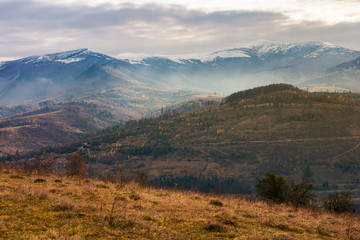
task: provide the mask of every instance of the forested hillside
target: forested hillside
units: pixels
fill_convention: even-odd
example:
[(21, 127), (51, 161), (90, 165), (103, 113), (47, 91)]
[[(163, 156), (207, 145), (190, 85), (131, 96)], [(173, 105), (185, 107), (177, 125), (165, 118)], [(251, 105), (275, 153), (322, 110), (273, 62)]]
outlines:
[(45, 150), (53, 155), (61, 161), (65, 161), (68, 153), (79, 152), (89, 163), (89, 172), (90, 176), (110, 177), (116, 172), (119, 164), (121, 164), (124, 175), (135, 178), (137, 173), (143, 172), (152, 183), (174, 187), (174, 185), (189, 189), (198, 189), (202, 191), (215, 191), (220, 185), (223, 192), (252, 192), (255, 180), (267, 172), (275, 172), (291, 179), (297, 179), (303, 175), (315, 183), (316, 188), (325, 191), (333, 189), (353, 189), (356, 195), (360, 185), (359, 176), (360, 166), (359, 162), (360, 144), (360, 99), (351, 94), (308, 93), (288, 85), (278, 84), (237, 93), (229, 96), (223, 104), (193, 112), (182, 114), (175, 112), (165, 112), (159, 117), (131, 121), (106, 129), (79, 142), (62, 147), (50, 147)]

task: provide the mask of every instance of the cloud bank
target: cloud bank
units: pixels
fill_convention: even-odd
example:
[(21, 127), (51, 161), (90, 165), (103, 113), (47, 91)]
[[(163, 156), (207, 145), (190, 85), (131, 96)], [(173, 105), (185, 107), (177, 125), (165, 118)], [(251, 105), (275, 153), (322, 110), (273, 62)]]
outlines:
[(360, 22), (343, 22), (332, 24), (319, 21), (300, 21), (294, 22), (287, 14), (271, 11), (259, 11), (227, 10), (209, 11), (187, 8), (182, 5), (168, 5), (151, 3), (140, 5), (124, 3), (117, 7), (107, 4), (93, 6), (68, 4), (64, 5), (54, 5), (38, 1), (24, 0), (0, 1), (0, 59), (23, 57), (31, 55), (82, 48), (86, 48), (113, 56), (126, 52), (157, 54), (181, 54), (212, 51), (225, 48), (241, 46), (257, 39), (266, 39), (279, 42), (326, 41), (354, 49), (360, 50)]

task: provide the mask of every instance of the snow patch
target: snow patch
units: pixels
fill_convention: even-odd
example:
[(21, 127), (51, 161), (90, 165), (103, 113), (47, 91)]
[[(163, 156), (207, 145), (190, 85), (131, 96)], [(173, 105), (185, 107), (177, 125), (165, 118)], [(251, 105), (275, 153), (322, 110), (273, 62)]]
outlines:
[[(254, 50), (259, 58), (263, 59), (263, 57), (273, 54), (279, 54), (284, 55), (288, 53), (289, 51), (294, 49), (307, 51), (315, 48), (315, 50), (311, 52), (304, 56), (304, 58), (313, 58), (317, 57), (323, 53), (326, 52), (331, 55), (336, 55), (340, 53), (336, 50), (342, 48), (338, 46), (327, 42), (321, 42), (317, 41), (303, 42), (281, 43), (273, 42), (265, 40), (259, 40), (249, 44), (248, 48)], [(348, 49), (347, 48), (348, 52), (353, 52)]]
[(243, 50), (239, 49), (231, 49), (227, 50), (223, 50), (215, 52), (211, 54), (199, 53), (192, 54), (172, 55), (150, 54), (143, 54), (125, 53), (117, 55), (116, 58), (129, 62), (131, 64), (146, 64), (144, 61), (153, 58), (158, 58), (167, 59), (178, 64), (195, 63), (196, 60), (203, 62), (210, 62), (217, 58), (250, 58), (250, 56), (246, 54)]
[(67, 58), (69, 59), (57, 60), (55, 61), (60, 62), (65, 64), (68, 64), (82, 61), (85, 59), (83, 58)]
[(230, 49), (228, 50), (218, 51), (211, 54), (201, 59), (202, 62), (208, 62), (213, 61), (217, 58), (252, 58), (242, 50), (240, 49)]
[(169, 60), (180, 64), (184, 64), (184, 60), (182, 57), (173, 55), (168, 55), (154, 54), (134, 53), (124, 53), (117, 55), (116, 58), (129, 62), (130, 64), (134, 64), (149, 65), (144, 61), (153, 58), (160, 58), (167, 59)]
[[(319, 48), (309, 54), (305, 55), (304, 58), (315, 58), (317, 57), (326, 51), (329, 51), (338, 49), (339, 47), (333, 44), (327, 42), (323, 42), (319, 44)], [(340, 54), (336, 51), (333, 51), (328, 53), (330, 55), (337, 55)]]
[(265, 57), (272, 54), (279, 54), (284, 55), (286, 54), (292, 49), (300, 47), (304, 47), (307, 43), (279, 43), (267, 41), (259, 45), (253, 45), (250, 47), (260, 59), (264, 59), (264, 57)]
[[(73, 56), (87, 51), (87, 49), (80, 49), (76, 50), (57, 53), (43, 55), (37, 56), (33, 56), (21, 59), (19, 60), (21, 61), (25, 63), (25, 64), (42, 62), (47, 61), (57, 61), (66, 63), (70, 63), (80, 61), (79, 58), (70, 58)], [(84, 58), (80, 59), (83, 60), (83, 59)]]
[(35, 61), (37, 60), (38, 61), (51, 61), (50, 57), (47, 55), (42, 55), (38, 57)]
[(140, 54), (132, 53), (123, 53), (118, 55), (117, 54), (116, 58), (129, 62), (131, 64), (145, 64), (143, 60), (147, 58), (149, 58), (153, 56), (149, 54), (138, 53)]
[(83, 53), (88, 53), (87, 49), (78, 49), (76, 50), (68, 51), (55, 54), (49, 54), (49, 56), (52, 55), (58, 59), (65, 59), (76, 54)]

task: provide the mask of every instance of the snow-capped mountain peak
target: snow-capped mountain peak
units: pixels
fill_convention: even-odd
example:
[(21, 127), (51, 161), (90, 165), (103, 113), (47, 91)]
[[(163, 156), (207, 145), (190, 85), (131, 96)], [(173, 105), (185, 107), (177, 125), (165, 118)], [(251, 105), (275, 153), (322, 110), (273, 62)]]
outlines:
[[(153, 87), (169, 89), (179, 89), (189, 87), (229, 93), (235, 89), (242, 89), (277, 82), (283, 82), (295, 84), (306, 83), (323, 75), (327, 77), (330, 69), (360, 57), (360, 51), (355, 51), (325, 42), (279, 43), (263, 40), (259, 40), (247, 46), (220, 50), (209, 53), (202, 53), (175, 55), (145, 54), (122, 54), (115, 58), (84, 49), (34, 56), (13, 61), (4, 62), (0, 64), (0, 101), (10, 104), (18, 104), (23, 101), (45, 98), (64, 91), (69, 94), (65, 89), (68, 84), (79, 85), (74, 89), (81, 89), (85, 92), (92, 88), (97, 90), (106, 86), (123, 86), (130, 83), (139, 83)], [(336, 75), (331, 81), (346, 89), (359, 90), (359, 85), (356, 81), (352, 84), (347, 85)], [(337, 68), (330, 73), (336, 74), (351, 70), (351, 73), (357, 74), (358, 65), (356, 61), (345, 68)], [(88, 82), (92, 84), (84, 84)]]
[[(97, 59), (102, 61), (111, 60), (116, 60), (113, 58), (103, 54), (90, 51), (86, 48), (82, 48), (84, 49), (79, 49), (68, 51), (67, 51), (56, 53), (41, 55), (32, 56), (24, 58), (18, 60), (8, 61), (11, 62), (16, 62), (24, 64), (36, 64), (41, 63), (56, 62), (64, 64), (70, 64), (83, 61), (87, 59)], [(8, 62), (3, 62), (4, 65)]]
[(66, 63), (75, 62), (79, 61), (79, 58), (75, 59), (77, 55), (86, 53), (89, 49), (76, 49), (78, 50), (67, 51), (58, 53), (54, 53), (50, 54), (33, 56), (25, 58), (18, 60), (19, 61), (26, 64), (35, 63), (57, 61)]
[(180, 64), (184, 64), (193, 60), (197, 60), (204, 63), (208, 62), (212, 62), (217, 59), (238, 58), (250, 58), (255, 57), (264, 61), (268, 58), (275, 57), (306, 58), (315, 58), (320, 56), (323, 54), (334, 55), (339, 54), (343, 54), (343, 52), (352, 53), (353, 51), (327, 42), (311, 41), (310, 42), (280, 43), (274, 42), (267, 40), (259, 39), (243, 47), (233, 48), (220, 50), (210, 53), (203, 53), (179, 55), (142, 54), (125, 53), (115, 56), (118, 58), (133, 64), (138, 64), (149, 65), (149, 60), (156, 58), (167, 59)]

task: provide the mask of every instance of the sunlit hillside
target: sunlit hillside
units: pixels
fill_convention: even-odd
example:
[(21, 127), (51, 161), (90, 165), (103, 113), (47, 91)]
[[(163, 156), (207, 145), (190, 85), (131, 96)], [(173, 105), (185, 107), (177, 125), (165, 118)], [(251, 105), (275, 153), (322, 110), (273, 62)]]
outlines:
[(358, 217), (354, 215), (336, 215), (328, 213), (322, 210), (298, 209), (284, 205), (268, 204), (264, 202), (247, 200), (241, 197), (232, 197), (197, 193), (186, 191), (165, 189), (142, 186), (132, 182), (122, 184), (48, 174), (29, 174), (8, 168), (0, 168), (0, 239), (7, 239), (280, 239), (284, 240), (297, 239), (360, 239), (360, 222)]
[(303, 175), (315, 183), (317, 189), (322, 191), (351, 189), (358, 198), (359, 178), (360, 101), (357, 94), (347, 94), (309, 93), (295, 88), (289, 85), (272, 85), (230, 95), (223, 104), (183, 114), (165, 112), (158, 118), (143, 119), (138, 121), (130, 121), (125, 124), (109, 128), (76, 143), (58, 148), (54, 147), (46, 148), (46, 152), (61, 161), (65, 161), (69, 153), (78, 152), (85, 158), (90, 167), (90, 175), (98, 177), (111, 177), (118, 164), (122, 165), (124, 173), (130, 178), (137, 172), (145, 172), (152, 183), (172, 187), (177, 185), (181, 188), (213, 192), (217, 185), (221, 185), (224, 192), (229, 193), (240, 192), (247, 193), (252, 192), (255, 181), (268, 172), (274, 172), (289, 179), (299, 179)]

